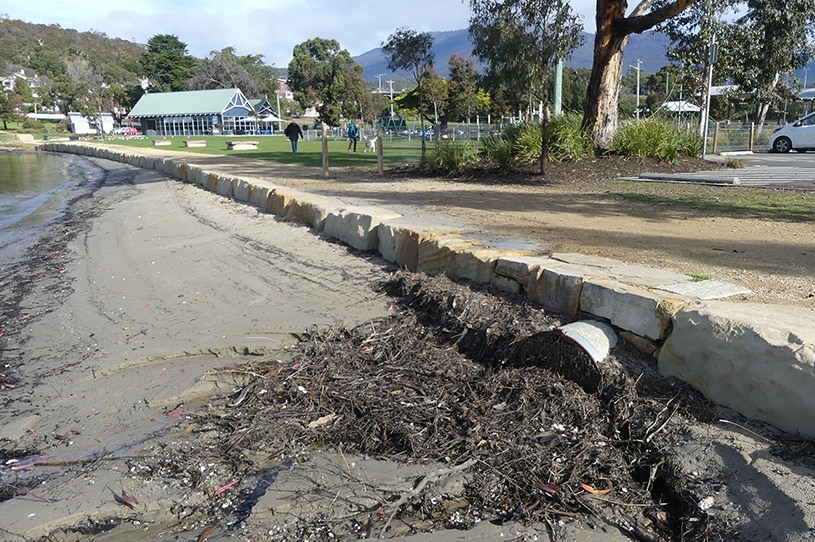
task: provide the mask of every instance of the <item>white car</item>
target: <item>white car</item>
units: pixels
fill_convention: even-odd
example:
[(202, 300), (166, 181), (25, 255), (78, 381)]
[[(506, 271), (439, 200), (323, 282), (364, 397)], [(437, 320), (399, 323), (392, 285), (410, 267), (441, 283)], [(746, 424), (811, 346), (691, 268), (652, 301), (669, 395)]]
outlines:
[(773, 152), (786, 153), (793, 149), (799, 152), (805, 152), (808, 150), (815, 150), (815, 112), (814, 112), (794, 122), (776, 129), (770, 138), (769, 143), (769, 150)]

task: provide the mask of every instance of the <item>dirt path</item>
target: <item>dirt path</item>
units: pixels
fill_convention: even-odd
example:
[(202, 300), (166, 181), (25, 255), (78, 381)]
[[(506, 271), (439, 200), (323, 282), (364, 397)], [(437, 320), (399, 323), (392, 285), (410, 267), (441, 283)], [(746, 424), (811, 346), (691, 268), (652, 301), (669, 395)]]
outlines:
[(580, 182), (560, 182), (542, 185), (528, 184), (484, 184), (477, 181), (459, 181), (410, 177), (396, 178), (361, 177), (351, 172), (333, 171), (330, 179), (275, 177), (273, 182), (314, 192), (335, 195), (351, 203), (373, 202), (418, 214), (428, 212), (445, 219), (449, 223), (471, 228), (484, 236), (532, 241), (544, 252), (572, 252), (606, 257), (680, 273), (700, 275), (741, 285), (754, 293), (736, 300), (815, 307), (815, 223), (717, 216), (706, 213), (626, 200), (603, 191), (603, 184)]

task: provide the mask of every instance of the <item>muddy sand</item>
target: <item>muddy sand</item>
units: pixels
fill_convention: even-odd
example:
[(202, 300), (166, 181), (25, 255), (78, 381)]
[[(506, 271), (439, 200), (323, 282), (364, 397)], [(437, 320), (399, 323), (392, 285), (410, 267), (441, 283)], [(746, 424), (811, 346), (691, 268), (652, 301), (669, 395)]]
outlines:
[(590, 390), (541, 362), (525, 365), (517, 361), (519, 338), (541, 333), (562, 322), (525, 303), (441, 278), (406, 278), (375, 256), (359, 253), (249, 207), (157, 174), (104, 161), (93, 161), (107, 171), (104, 182), (73, 203), (65, 220), (49, 229), (24, 262), (1, 271), (0, 490), (0, 540), (350, 540), (379, 537), (418, 540), (573, 540), (606, 542), (624, 540), (812, 540), (815, 536), (814, 445), (706, 402), (682, 384), (655, 375), (652, 361), (621, 344), (610, 359), (614, 385)]

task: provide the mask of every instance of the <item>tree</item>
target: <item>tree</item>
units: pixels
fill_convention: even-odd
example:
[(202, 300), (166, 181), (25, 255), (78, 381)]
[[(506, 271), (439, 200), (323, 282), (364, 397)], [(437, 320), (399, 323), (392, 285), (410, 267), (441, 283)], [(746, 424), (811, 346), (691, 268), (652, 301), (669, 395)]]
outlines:
[(470, 0), (472, 14), (469, 30), (474, 42), (473, 54), (488, 63), (488, 70), (493, 76), (497, 76), (528, 92), (531, 97), (544, 105), (544, 116), (541, 123), (542, 139), (540, 159), (540, 174), (545, 177), (548, 172), (548, 134), (549, 90), (548, 80), (551, 70), (558, 59), (566, 59), (580, 43), (580, 26), (568, 3), (560, 0)]
[(3, 130), (8, 130), (7, 123), (11, 121), (17, 120), (18, 117), (15, 110), (14, 103), (10, 99), (6, 91), (0, 89), (0, 119), (3, 123)]
[(446, 110), (448, 102), (449, 88), (447, 80), (442, 77), (429, 67), (428, 72), (424, 77), (425, 81), (425, 92), (427, 99), (433, 107), (434, 131), (434, 138), (438, 144), (441, 126), (440, 121), (440, 115), (446, 116)]
[(456, 55), (452, 55), (448, 63), (450, 76), (449, 87), (449, 108), (452, 114), (459, 118), (465, 119), (469, 127), (473, 113), (478, 109), (479, 101), (478, 74), (471, 60), (462, 58)]
[(623, 51), (632, 33), (641, 33), (677, 15), (696, 2), (698, 0), (677, 0), (661, 2), (653, 9), (656, 0), (641, 0), (629, 16), (625, 15), (628, 0), (597, 0), (596, 21), (596, 29), (592, 70), (588, 86), (583, 122), (583, 127), (592, 137), (598, 150), (604, 151), (610, 149), (618, 123), (618, 109), (622, 72)]
[(262, 63), (263, 55), (249, 55), (238, 57), (233, 47), (228, 47), (218, 51), (211, 51), (210, 58), (199, 61), (193, 70), (187, 84), (189, 89), (196, 90), (223, 88), (239, 88), (248, 96), (258, 97), (273, 94), (276, 89), (277, 81), (273, 68)]
[(341, 114), (347, 112), (353, 115), (359, 111), (360, 88), (367, 88), (362, 79), (362, 67), (355, 63), (347, 50), (340, 48), (338, 41), (315, 38), (294, 46), (293, 58), (288, 67), (288, 86), (293, 92), (295, 100), (305, 109), (312, 106), (316, 107), (320, 120), (330, 126), (339, 126)]
[(145, 77), (149, 79), (152, 87), (162, 92), (187, 90), (187, 80), (190, 76), (195, 65), (195, 59), (187, 54), (187, 45), (179, 40), (176, 35), (160, 34), (149, 38), (147, 45), (147, 50), (142, 53), (139, 63)]
[(407, 28), (401, 28), (389, 37), (387, 41), (381, 46), (387, 61), (388, 68), (393, 71), (404, 70), (410, 71), (417, 85), (417, 91), (419, 100), (421, 139), (421, 160), (423, 165), (426, 161), (426, 147), (424, 121), (424, 117), (421, 113), (424, 109), (423, 82), (429, 68), (433, 67), (434, 55), (431, 49), (433, 44), (433, 37), (428, 33), (420, 33)]
[(730, 74), (735, 84), (745, 91), (753, 91), (757, 105), (756, 122), (761, 130), (771, 103), (780, 101), (786, 88), (781, 83), (781, 75), (802, 67), (809, 63), (815, 51), (815, 3), (811, 0), (748, 0), (746, 13), (734, 23), (736, 40), (732, 42), (739, 69)]

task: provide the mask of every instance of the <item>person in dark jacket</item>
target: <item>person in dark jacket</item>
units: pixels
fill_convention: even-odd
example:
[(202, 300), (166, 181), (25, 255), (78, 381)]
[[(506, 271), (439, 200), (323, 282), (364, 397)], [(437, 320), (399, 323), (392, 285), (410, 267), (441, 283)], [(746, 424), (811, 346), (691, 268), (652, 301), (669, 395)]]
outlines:
[(286, 127), (284, 131), (285, 136), (290, 139), (291, 142), (292, 152), (297, 152), (297, 145), (298, 139), (303, 138), (303, 134), (302, 130), (298, 124), (294, 121), (291, 121)]

